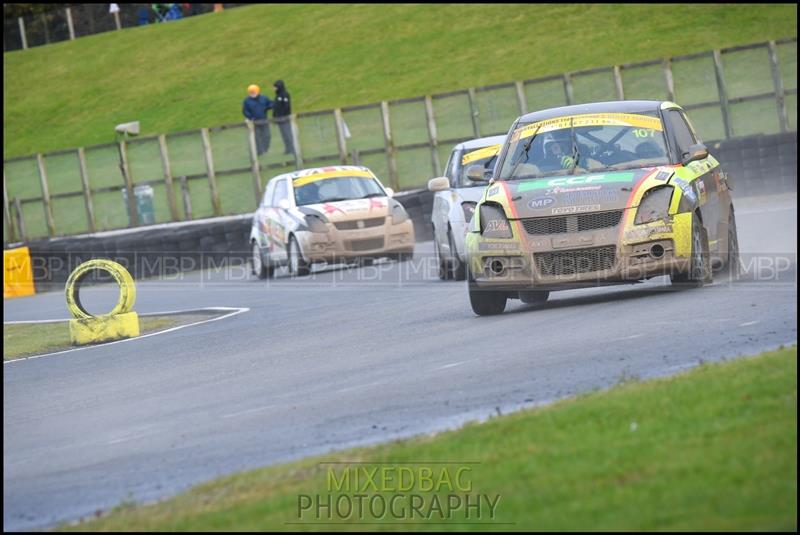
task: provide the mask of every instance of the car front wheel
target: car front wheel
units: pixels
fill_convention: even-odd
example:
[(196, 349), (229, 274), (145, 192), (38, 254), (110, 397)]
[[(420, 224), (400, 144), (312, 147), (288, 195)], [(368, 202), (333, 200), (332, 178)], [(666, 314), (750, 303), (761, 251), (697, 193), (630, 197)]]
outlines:
[(689, 270), (685, 272), (673, 273), (671, 276), (672, 285), (690, 287), (699, 287), (711, 280), (711, 264), (709, 256), (709, 247), (707, 234), (700, 221), (699, 217), (695, 214), (693, 217), (692, 226), (691, 253)]
[(507, 301), (507, 296), (505, 292), (493, 290), (483, 289), (477, 286), (477, 285), (468, 273), (468, 288), (470, 303), (474, 313), (480, 316), (493, 315), (501, 314), (505, 309)]
[(273, 274), (273, 267), (268, 265), (264, 262), (260, 245), (255, 240), (252, 244), (252, 252), (251, 263), (252, 273), (260, 279), (264, 279), (271, 278)]
[(297, 239), (293, 236), (291, 236), (289, 242), (288, 248), (289, 254), (288, 262), (289, 272), (291, 276), (307, 276), (310, 272), (310, 266), (303, 258)]

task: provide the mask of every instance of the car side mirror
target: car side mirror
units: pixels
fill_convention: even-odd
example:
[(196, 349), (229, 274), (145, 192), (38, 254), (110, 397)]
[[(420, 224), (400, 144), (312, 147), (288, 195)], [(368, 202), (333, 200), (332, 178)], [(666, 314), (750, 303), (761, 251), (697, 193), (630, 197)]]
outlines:
[(385, 193), (386, 191), (387, 196), (391, 198), (394, 197), (395, 193), (393, 189), (391, 187), (388, 187), (384, 188)]
[(288, 210), (290, 208), (290, 204), (288, 200), (285, 198), (281, 199), (280, 199), (278, 203), (278, 207), (284, 210)]
[(427, 186), (428, 190), (434, 192), (448, 190), (450, 186), (449, 179), (443, 176), (430, 179)]
[(481, 165), (472, 165), (466, 169), (466, 176), (470, 181), (483, 182), (487, 181), (486, 173), (486, 169)]
[(689, 147), (687, 152), (683, 153), (682, 164), (685, 165), (689, 163), (707, 158), (710, 155), (706, 146), (702, 144), (694, 144)]

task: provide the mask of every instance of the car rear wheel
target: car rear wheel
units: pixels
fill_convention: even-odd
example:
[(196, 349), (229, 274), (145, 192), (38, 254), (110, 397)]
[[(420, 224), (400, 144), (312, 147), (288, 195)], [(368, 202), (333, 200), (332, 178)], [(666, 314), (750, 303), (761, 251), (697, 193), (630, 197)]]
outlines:
[(455, 241), (452, 234), (452, 229), (448, 229), (448, 237), (450, 252), (450, 275), (453, 280), (463, 281), (466, 277), (466, 266), (460, 259), (455, 245)]
[(519, 292), (519, 297), (522, 302), (526, 304), (538, 304), (546, 302), (548, 300), (550, 291), (544, 290), (532, 290), (530, 291), (523, 291)]
[(252, 244), (252, 250), (251, 263), (252, 273), (260, 279), (264, 279), (271, 278), (274, 272), (274, 268), (264, 263), (260, 245), (255, 240)]
[(303, 257), (298, 242), (294, 236), (290, 236), (288, 249), (289, 255), (288, 262), (289, 272), (291, 276), (304, 276), (310, 274), (310, 267)]
[(736, 225), (735, 215), (732, 209), (729, 216), (728, 229), (726, 262), (722, 271), (724, 275), (728, 276), (730, 280), (737, 280), (741, 272), (741, 266), (739, 253), (738, 236)]
[(480, 316), (493, 315), (501, 314), (505, 309), (507, 301), (507, 294), (504, 292), (479, 288), (472, 278), (472, 276), (468, 274), (469, 279), (468, 288), (470, 303), (474, 313)]
[(673, 285), (688, 287), (699, 287), (711, 279), (711, 264), (709, 256), (709, 247), (707, 233), (696, 213), (693, 217), (692, 230), (690, 266), (687, 272), (675, 273), (671, 274), (671, 281)]

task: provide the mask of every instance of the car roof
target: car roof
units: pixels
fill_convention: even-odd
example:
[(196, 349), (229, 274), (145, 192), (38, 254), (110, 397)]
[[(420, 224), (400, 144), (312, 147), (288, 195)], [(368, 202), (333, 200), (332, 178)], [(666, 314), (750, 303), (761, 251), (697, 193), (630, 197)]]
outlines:
[(508, 135), (505, 134), (499, 135), (474, 139), (457, 144), (454, 148), (454, 150), (474, 149), (488, 147), (494, 145), (499, 145), (504, 143), (507, 136)]
[(617, 101), (599, 102), (565, 106), (547, 109), (529, 113), (519, 118), (520, 122), (533, 122), (551, 119), (564, 116), (593, 113), (626, 113), (649, 112), (658, 111), (664, 105), (664, 107), (678, 107), (675, 104), (663, 101), (649, 100), (626, 100), (622, 101)]
[(332, 165), (323, 167), (309, 168), (295, 171), (278, 175), (270, 179), (270, 181), (289, 177), (292, 181), (293, 180), (302, 176), (307, 176), (313, 174), (334, 171), (345, 171), (349, 170), (356, 171), (367, 171), (375, 175), (370, 169), (364, 166), (348, 165)]

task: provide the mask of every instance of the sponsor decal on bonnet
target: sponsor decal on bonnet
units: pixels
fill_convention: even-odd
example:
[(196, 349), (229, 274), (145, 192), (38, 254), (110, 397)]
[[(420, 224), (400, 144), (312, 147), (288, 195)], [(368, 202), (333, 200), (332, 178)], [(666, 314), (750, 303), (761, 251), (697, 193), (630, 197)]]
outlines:
[(538, 197), (530, 200), (528, 206), (533, 209), (540, 209), (545, 208), (551, 205), (556, 202), (554, 198), (550, 197)]

